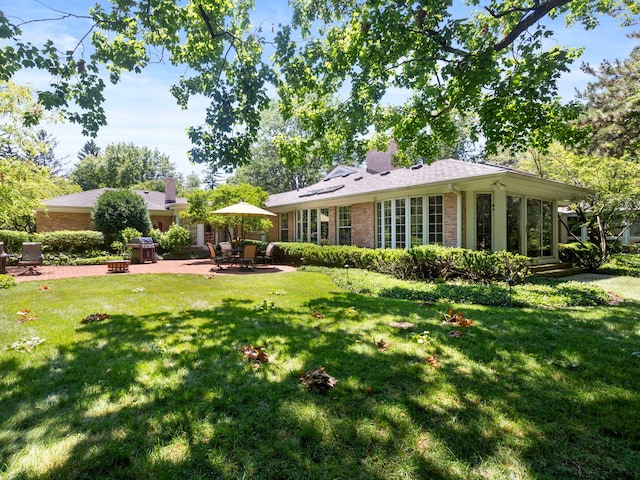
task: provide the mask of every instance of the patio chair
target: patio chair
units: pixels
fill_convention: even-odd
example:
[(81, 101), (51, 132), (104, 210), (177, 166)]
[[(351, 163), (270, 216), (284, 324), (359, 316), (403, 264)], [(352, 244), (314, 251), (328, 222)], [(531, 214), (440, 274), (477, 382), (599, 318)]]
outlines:
[(40, 242), (24, 242), (22, 246), (22, 253), (18, 258), (18, 266), (24, 266), (28, 268), (18, 275), (37, 275), (42, 274), (35, 268), (43, 264), (42, 245)]
[(239, 259), (240, 269), (249, 269), (253, 270), (255, 266), (256, 257), (257, 253), (257, 245), (253, 244), (246, 244), (243, 249), (242, 255)]
[(256, 260), (256, 264), (265, 267), (269, 264), (274, 267), (274, 250), (277, 242), (270, 242), (267, 246), (265, 252), (257, 255)]
[[(231, 249), (231, 245), (226, 242), (221, 242), (220, 246), (221, 248), (221, 252), (219, 255), (212, 243), (208, 242), (206, 244), (209, 250), (210, 256), (210, 261), (215, 264), (220, 269), (224, 269), (223, 265), (229, 265), (233, 264), (235, 260)], [(228, 244), (228, 247), (222, 245), (223, 243)]]

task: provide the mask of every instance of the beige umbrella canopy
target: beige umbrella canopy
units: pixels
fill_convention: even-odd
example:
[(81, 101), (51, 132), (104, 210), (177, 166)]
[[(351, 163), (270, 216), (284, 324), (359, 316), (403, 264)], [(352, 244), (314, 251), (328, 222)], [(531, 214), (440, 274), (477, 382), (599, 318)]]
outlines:
[(241, 230), (243, 239), (244, 241), (244, 217), (260, 217), (275, 216), (277, 215), (247, 202), (242, 201), (214, 211), (211, 214), (227, 216), (237, 216), (241, 217)]

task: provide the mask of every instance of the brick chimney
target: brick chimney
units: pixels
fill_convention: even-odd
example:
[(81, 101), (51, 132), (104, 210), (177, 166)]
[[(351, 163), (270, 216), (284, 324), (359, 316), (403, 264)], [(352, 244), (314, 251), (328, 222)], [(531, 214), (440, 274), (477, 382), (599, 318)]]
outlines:
[(165, 204), (171, 204), (176, 203), (176, 187), (177, 183), (176, 179), (171, 172), (165, 179)]
[(368, 173), (376, 174), (379, 173), (397, 168), (392, 166), (392, 157), (398, 150), (396, 141), (391, 141), (388, 146), (387, 151), (383, 152), (373, 150), (368, 152), (366, 155), (366, 169)]

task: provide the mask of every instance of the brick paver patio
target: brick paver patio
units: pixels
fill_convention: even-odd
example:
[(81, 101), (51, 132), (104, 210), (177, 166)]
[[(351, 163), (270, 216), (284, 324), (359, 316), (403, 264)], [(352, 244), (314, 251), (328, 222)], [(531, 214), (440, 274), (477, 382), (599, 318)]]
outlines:
[(100, 265), (76, 266), (37, 266), (37, 271), (42, 272), (38, 275), (20, 275), (26, 268), (11, 266), (7, 267), (7, 274), (13, 275), (17, 282), (32, 281), (40, 281), (64, 278), (108, 275), (113, 276), (137, 274), (163, 273), (186, 274), (199, 274), (203, 275), (218, 274), (224, 275), (235, 274), (245, 275), (278, 273), (295, 271), (295, 267), (284, 265), (275, 265), (275, 267), (257, 267), (252, 271), (242, 271), (236, 267), (231, 267), (221, 271), (207, 259), (188, 259), (186, 260), (161, 260), (156, 263), (131, 264), (128, 272), (109, 272), (106, 264)]

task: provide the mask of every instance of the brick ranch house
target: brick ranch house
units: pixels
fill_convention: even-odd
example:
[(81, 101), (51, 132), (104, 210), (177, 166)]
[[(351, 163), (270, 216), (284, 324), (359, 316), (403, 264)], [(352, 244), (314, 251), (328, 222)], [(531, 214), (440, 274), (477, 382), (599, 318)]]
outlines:
[(337, 166), (318, 183), (302, 189), (271, 195), (266, 202), (266, 208), (278, 215), (269, 236), (271, 240), (309, 242), (334, 245), (352, 245), (374, 248), (404, 248), (417, 245), (434, 244), (478, 250), (504, 250), (529, 256), (533, 263), (549, 263), (558, 261), (558, 244), (560, 229), (557, 218), (558, 207), (586, 193), (586, 189), (544, 179), (529, 173), (499, 166), (466, 162), (450, 159), (437, 161), (430, 165), (415, 165), (409, 168), (392, 168), (391, 163), (394, 145), (386, 152), (370, 152), (367, 156), (367, 169)]
[[(36, 224), (38, 232), (62, 230), (95, 230), (91, 214), (97, 200), (109, 188), (101, 188), (57, 197), (44, 201), (44, 207), (36, 211)], [(148, 210), (153, 227), (165, 232), (172, 223), (179, 223), (178, 215), (182, 211), (188, 209), (189, 205), (185, 198), (176, 197), (176, 178), (169, 175), (165, 180), (165, 192), (134, 190), (134, 192), (142, 197)], [(188, 227), (191, 231), (194, 239), (200, 246), (204, 246), (204, 225)]]

